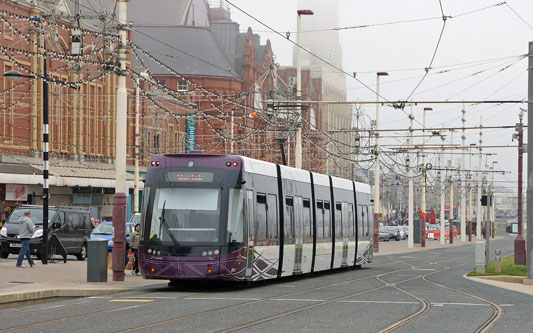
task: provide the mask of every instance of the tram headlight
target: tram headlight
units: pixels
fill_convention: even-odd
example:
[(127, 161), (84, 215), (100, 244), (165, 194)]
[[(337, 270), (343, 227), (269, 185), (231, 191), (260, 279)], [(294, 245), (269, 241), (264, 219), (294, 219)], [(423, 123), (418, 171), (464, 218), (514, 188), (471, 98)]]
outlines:
[(209, 251), (208, 254), (209, 256), (213, 255), (213, 251)]
[(187, 163), (187, 166), (191, 168), (195, 165), (194, 161), (193, 160), (189, 160)]
[(202, 256), (206, 256), (207, 254), (206, 250), (205, 252), (204, 250), (202, 253)]

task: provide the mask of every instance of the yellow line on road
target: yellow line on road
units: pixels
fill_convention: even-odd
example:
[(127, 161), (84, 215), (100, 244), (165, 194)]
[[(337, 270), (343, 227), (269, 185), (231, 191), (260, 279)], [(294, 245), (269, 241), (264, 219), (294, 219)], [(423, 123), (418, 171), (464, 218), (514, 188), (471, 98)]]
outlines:
[(113, 300), (109, 300), (109, 302), (151, 302), (154, 300), (148, 299), (111, 299)]

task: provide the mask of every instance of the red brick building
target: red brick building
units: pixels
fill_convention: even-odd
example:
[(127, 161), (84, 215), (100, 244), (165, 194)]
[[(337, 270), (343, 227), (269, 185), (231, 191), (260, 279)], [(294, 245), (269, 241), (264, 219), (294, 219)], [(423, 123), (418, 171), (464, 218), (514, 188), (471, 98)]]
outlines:
[[(288, 75), (296, 76), (288, 69), (279, 71), (269, 41), (261, 45), (260, 37), (251, 30), (241, 34), (238, 23), (231, 21), (228, 11), (221, 8), (210, 9), (206, 0), (165, 1), (166, 6), (154, 6), (153, 2), (128, 2), (128, 20), (133, 22), (136, 31), (129, 34), (129, 39), (134, 42), (128, 56), (129, 77), (127, 81), (128, 97), (128, 171), (137, 155), (142, 166), (156, 153), (184, 152), (191, 148), (216, 153), (233, 153), (281, 163), (279, 147), (275, 138), (286, 136), (291, 124), (287, 118), (268, 108), (265, 101), (292, 98)], [(97, 30), (82, 27), (83, 55), (72, 55), (73, 21), (43, 18), (43, 13), (30, 3), (0, 0), (0, 70), (4, 73), (12, 69), (27, 74), (43, 75), (43, 54), (46, 54), (48, 76), (58, 80), (77, 83), (79, 90), (58, 84), (51, 84), (49, 93), (50, 133), (50, 188), (52, 205), (86, 205), (95, 208), (95, 215), (110, 216), (114, 183), (115, 118), (117, 77), (109, 65), (115, 61), (117, 42), (111, 30), (105, 40)], [(0, 81), (0, 154), (0, 209), (24, 202), (32, 192), (41, 192), (42, 176), (42, 79), (25, 79), (14, 83), (3, 77)], [(320, 172), (320, 140), (317, 135), (314, 145), (304, 139), (304, 167)], [(304, 99), (320, 100), (320, 80), (303, 73)], [(304, 132), (310, 139), (321, 125), (321, 108), (315, 104), (311, 121), (303, 122)], [(139, 88), (140, 152), (135, 154), (136, 78), (140, 80)], [(289, 157), (293, 148), (293, 140), (285, 146)], [(129, 188), (133, 188), (132, 176), (128, 175)], [(154, 27), (145, 22), (159, 22)], [(148, 77), (139, 75), (141, 71), (148, 73)], [(12, 197), (15, 191), (23, 196)], [(190, 127), (187, 135), (187, 116)]]

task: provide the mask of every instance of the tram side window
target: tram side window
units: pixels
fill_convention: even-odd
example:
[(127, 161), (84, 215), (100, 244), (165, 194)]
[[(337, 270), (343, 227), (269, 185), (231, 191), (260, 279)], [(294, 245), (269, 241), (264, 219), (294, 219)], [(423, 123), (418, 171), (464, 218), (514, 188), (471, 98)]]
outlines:
[(319, 239), (324, 237), (324, 217), (323, 202), (321, 201), (317, 201), (317, 209), (316, 213), (317, 219), (316, 223), (317, 233), (317, 239)]
[(353, 206), (350, 202), (347, 207), (348, 211), (347, 212), (348, 216), (347, 220), (348, 226), (348, 237), (353, 238), (355, 234), (354, 231), (354, 225), (355, 221), (354, 220)]
[(291, 197), (287, 197), (285, 201), (285, 219), (284, 224), (285, 240), (287, 244), (293, 243), (295, 231), (294, 233), (295, 226), (294, 223), (294, 213), (293, 198)]
[(331, 237), (331, 223), (330, 204), (328, 201), (324, 201), (324, 237), (328, 238)]
[(311, 239), (312, 241), (312, 230), (311, 217), (311, 213), (310, 200), (308, 199), (304, 199), (303, 202), (303, 217), (304, 235), (304, 239), (307, 240)]
[(364, 240), (364, 225), (365, 213), (362, 205), (358, 205), (358, 216), (357, 220), (358, 226), (358, 240)]
[(342, 206), (340, 202), (337, 202), (335, 206), (336, 209), (335, 214), (335, 237), (338, 239), (342, 238), (342, 222), (343, 224), (342, 217)]
[(370, 227), (370, 223), (371, 217), (369, 215), (369, 207), (367, 206), (365, 206), (366, 217), (365, 222), (365, 235), (366, 239), (370, 239), (369, 231)]
[(256, 238), (256, 240), (261, 241), (266, 241), (267, 237), (267, 215), (266, 194), (257, 194), (256, 199), (256, 205), (257, 209), (256, 213), (256, 217), (254, 220), (254, 227)]
[(269, 241), (274, 241), (278, 240), (279, 234), (278, 230), (277, 209), (277, 196), (275, 195), (269, 194), (267, 198), (267, 233)]

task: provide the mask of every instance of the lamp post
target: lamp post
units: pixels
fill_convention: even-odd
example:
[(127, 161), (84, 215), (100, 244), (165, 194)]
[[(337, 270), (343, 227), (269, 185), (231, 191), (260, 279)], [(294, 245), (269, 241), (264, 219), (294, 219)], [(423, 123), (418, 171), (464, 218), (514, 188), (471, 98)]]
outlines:
[(48, 264), (48, 219), (49, 197), (49, 127), (49, 114), (48, 91), (48, 87), (49, 81), (69, 86), (75, 88), (72, 84), (61, 80), (54, 79), (50, 80), (47, 75), (47, 61), (46, 56), (43, 56), (43, 75), (26, 75), (14, 70), (4, 73), (4, 77), (11, 81), (16, 81), (22, 78), (41, 79), (43, 83), (43, 101), (42, 105), (43, 109), (43, 123), (42, 121), (43, 131), (43, 192), (42, 196), (43, 204), (43, 240), (41, 258), (43, 264)]
[[(301, 41), (300, 33), (301, 29), (301, 16), (306, 15), (310, 16), (314, 14), (312, 10), (298, 10), (297, 13), (297, 45), (296, 49), (297, 85), (297, 98), (299, 102), (302, 96), (301, 75), (301, 45), (300, 47)], [(301, 120), (302, 108), (301, 103), (298, 109), (297, 125), (295, 148), (295, 168), (302, 169), (302, 142), (301, 133), (302, 135), (300, 120)]]
[(379, 252), (379, 216), (381, 208), (380, 205), (380, 170), (379, 147), (379, 105), (379, 99), (380, 95), (379, 92), (380, 76), (388, 76), (388, 72), (377, 72), (376, 91), (376, 116), (375, 125), (376, 133), (375, 131), (376, 141), (375, 155), (376, 157), (375, 163), (374, 178), (374, 245), (374, 252)]

